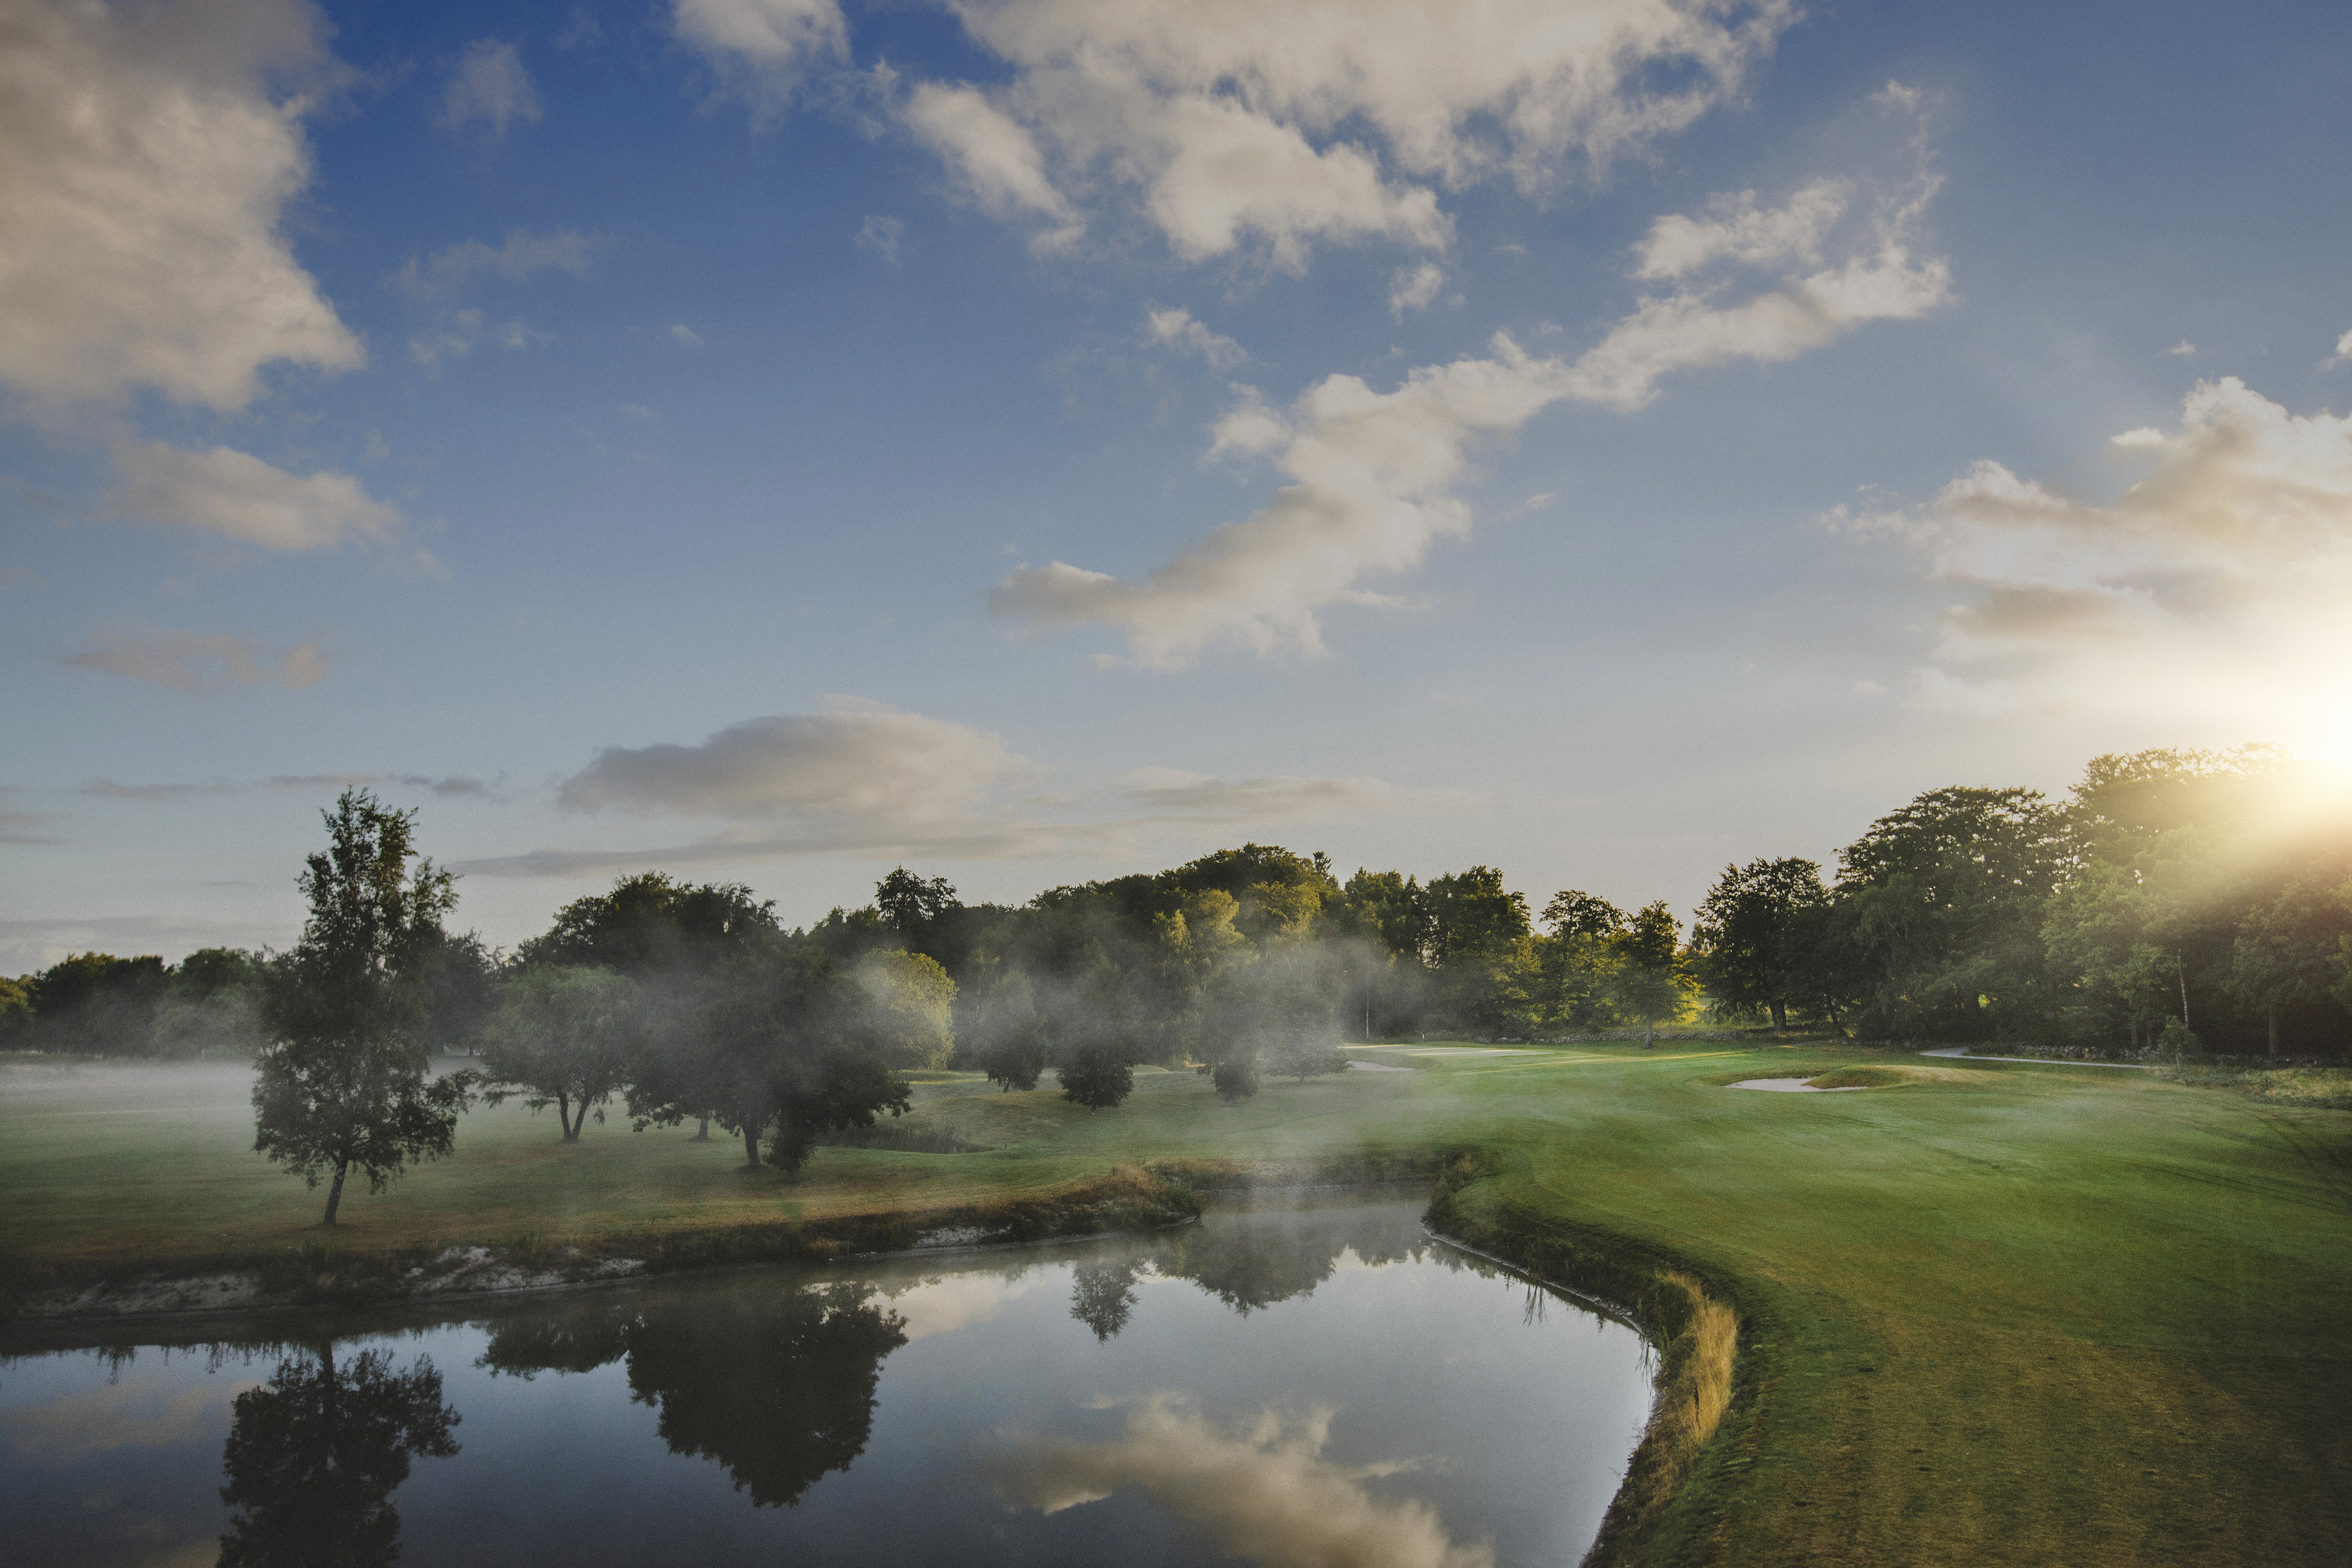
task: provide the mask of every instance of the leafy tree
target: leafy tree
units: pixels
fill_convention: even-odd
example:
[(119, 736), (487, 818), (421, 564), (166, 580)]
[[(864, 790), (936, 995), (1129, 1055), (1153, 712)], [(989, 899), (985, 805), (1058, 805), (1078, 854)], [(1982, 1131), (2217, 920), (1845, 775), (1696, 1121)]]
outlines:
[(152, 1016), (151, 1033), (153, 1054), (165, 1058), (228, 1057), (253, 1058), (268, 1046), (263, 989), (267, 965), (262, 955), (236, 949), (211, 948), (191, 952), (171, 970), (168, 986)]
[(32, 991), (27, 977), (16, 979), (0, 977), (0, 1049), (25, 1049), (25, 1042), (32, 1028)]
[(768, 1163), (795, 1173), (821, 1133), (872, 1125), (880, 1111), (902, 1114), (911, 1099), (881, 1054), (896, 1025), (876, 1009), (865, 986), (810, 943), (775, 942), (670, 983), (650, 1026), (667, 1037), (667, 1048), (644, 1056), (626, 1094), (637, 1127), (709, 1116), (743, 1141), (749, 1165), (761, 1164), (761, 1140), (768, 1142)]
[(1441, 1007), (1457, 1022), (1475, 1028), (1496, 1028), (1527, 1016), (1536, 968), (1531, 923), (1524, 896), (1504, 888), (1500, 870), (1481, 865), (1461, 873), (1433, 879), (1421, 891), (1425, 956), (1435, 971), (1434, 985)]
[(1608, 981), (1612, 999), (1622, 1013), (1643, 1023), (1645, 1049), (1654, 1043), (1655, 1024), (1678, 1018), (1689, 1003), (1691, 984), (1680, 967), (1678, 952), (1679, 922), (1664, 901), (1655, 901), (1635, 912), (1610, 941), (1617, 963)]
[(419, 1027), (429, 1044), (441, 1047), (474, 1049), (500, 1001), (500, 984), (507, 967), (504, 956), (471, 931), (459, 935), (444, 934), (419, 956), (415, 983), (421, 1016)]
[(974, 1049), (979, 1067), (1005, 1090), (1034, 1090), (1051, 1054), (1042, 1016), (1036, 1005), (1034, 983), (1024, 972), (1012, 969), (999, 975), (990, 986), (974, 1023)]
[(628, 1084), (634, 1065), (639, 1019), (635, 984), (609, 969), (530, 964), (507, 981), (502, 999), (482, 1033), (482, 1056), (490, 1087), (485, 1096), (493, 1105), (518, 1092), (533, 1111), (553, 1105), (558, 1110), (562, 1142), (577, 1142), (592, 1110), (601, 1124), (605, 1105)]
[(310, 856), (299, 881), (310, 910), (299, 942), (271, 972), (266, 1005), (274, 1043), (259, 1058), (253, 1099), (257, 1113), (256, 1148), (315, 1187), (324, 1174), (332, 1174), (322, 1225), (333, 1226), (347, 1174), (357, 1168), (378, 1193), (408, 1164), (448, 1153), (474, 1079), (466, 1072), (429, 1081), (427, 1051), (415, 1028), (422, 1010), (411, 982), (420, 959), (440, 941), (440, 919), (456, 903), (452, 877), (422, 858), (411, 873), (415, 812), (386, 810), (369, 791), (346, 790), (325, 817), (329, 849)]
[(902, 937), (912, 936), (950, 910), (959, 908), (955, 889), (942, 878), (920, 879), (899, 866), (877, 884), (876, 907), (893, 930)]
[(2042, 929), (2048, 902), (2069, 861), (2060, 817), (2038, 792), (2017, 788), (1953, 787), (1931, 791), (1873, 824), (1864, 837), (1842, 851), (1835, 897), (1876, 1029), (1973, 1039), (1988, 1036), (2002, 1020), (2041, 1017), (2045, 952)]
[(224, 1456), (223, 1502), (235, 1510), (217, 1560), (222, 1568), (380, 1568), (398, 1558), (399, 1517), (390, 1497), (410, 1474), (412, 1457), (446, 1458), (459, 1451), (450, 1434), (461, 1418), (442, 1402), (442, 1379), (428, 1358), (419, 1356), (405, 1373), (395, 1373), (385, 1352), (366, 1351), (339, 1371), (330, 1345), (321, 1347), (315, 1364), (300, 1357), (280, 1363), (267, 1384), (236, 1395)]
[(1209, 1069), (1213, 1088), (1220, 1099), (1228, 1104), (1234, 1104), (1257, 1093), (1260, 1087), (1260, 1072), (1255, 1053), (1244, 1049), (1234, 1051), (1210, 1064)]
[(871, 1033), (883, 1061), (897, 1068), (939, 1068), (947, 1066), (954, 1050), (950, 1015), (957, 987), (940, 963), (928, 956), (899, 950), (870, 952), (856, 963), (855, 976), (865, 995)]
[(685, 884), (655, 871), (619, 879), (609, 892), (580, 899), (559, 910), (550, 931), (521, 945), (521, 962), (612, 968), (632, 977), (702, 965), (748, 951), (779, 931), (772, 900), (757, 900), (743, 884)]
[(29, 978), (32, 1041), (36, 1048), (63, 1053), (110, 1056), (144, 1056), (153, 1050), (152, 1028), (156, 1009), (168, 994), (170, 973), (160, 956), (122, 958), (94, 952), (76, 953)]
[(1811, 912), (1826, 908), (1830, 898), (1815, 861), (1791, 858), (1753, 860), (1745, 866), (1727, 866), (1700, 906), (1693, 924), (1692, 943), (1699, 976), (1717, 1000), (1736, 1006), (1767, 1008), (1776, 1029), (1786, 1029), (1790, 1002), (1804, 998)]
[(1057, 1070), (1064, 1097), (1094, 1111), (1119, 1105), (1133, 1089), (1132, 1065), (1120, 1047), (1113, 1044), (1104, 1043), (1081, 1046), (1066, 1058)]
[(1580, 1031), (1606, 1027), (1616, 1022), (1608, 983), (1619, 962), (1612, 942), (1626, 929), (1626, 916), (1608, 900), (1580, 889), (1563, 889), (1549, 900), (1540, 917), (1550, 931), (1537, 949), (1538, 990), (1546, 1024)]
[(2352, 883), (2335, 886), (2307, 876), (2286, 885), (2275, 897), (2250, 910), (2238, 926), (2231, 954), (2229, 986), (2233, 994), (2263, 1017), (2267, 1055), (2278, 1055), (2280, 1013), (2319, 1005), (2347, 988), (2352, 967), (2347, 961), (2352, 938)]

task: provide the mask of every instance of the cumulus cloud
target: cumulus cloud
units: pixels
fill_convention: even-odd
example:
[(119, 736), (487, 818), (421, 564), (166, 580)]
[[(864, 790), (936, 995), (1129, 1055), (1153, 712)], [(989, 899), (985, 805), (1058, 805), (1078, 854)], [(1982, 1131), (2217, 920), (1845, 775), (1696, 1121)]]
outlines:
[(368, 497), (355, 479), (328, 470), (298, 477), (226, 446), (195, 452), (162, 443), (124, 442), (113, 453), (121, 481), (101, 504), (110, 517), (168, 526), (194, 528), (274, 549), (305, 551), (354, 542), (386, 542), (395, 535), (401, 520), (397, 510)]
[(909, 123), (983, 205), (1005, 217), (1042, 220), (1056, 244), (1076, 237), (1078, 202), (1127, 201), (1182, 259), (1198, 261), (1252, 247), (1273, 267), (1299, 270), (1315, 243), (1376, 238), (1442, 249), (1452, 233), (1436, 193), (1498, 176), (1534, 191), (1551, 184), (1572, 154), (1591, 168), (1686, 126), (1734, 92), (1797, 14), (1784, 0), (1678, 5), (1664, 0), (1598, 0), (1568, 11), (1549, 0), (1488, 0), (1471, 11), (1444, 0), (1387, 0), (1271, 7), (1242, 0), (1098, 5), (1080, 0), (967, 0), (954, 6), (971, 37), (1011, 69), (1001, 85), (919, 84), (905, 101)]
[(1969, 597), (1949, 608), (1918, 690), (1927, 702), (1988, 711), (2090, 710), (2230, 721), (2340, 753), (2352, 716), (2352, 679), (2341, 658), (2341, 628), (2352, 607), (2352, 416), (2295, 416), (2231, 377), (2197, 384), (2175, 428), (2127, 430), (2109, 442), (2111, 457), (2146, 468), (2116, 500), (2103, 502), (1981, 460), (1923, 507), (1843, 521), (1905, 537), (1927, 556), (1933, 579), (1964, 587)]
[(1847, 210), (1853, 189), (1846, 181), (1823, 181), (1802, 189), (1779, 208), (1759, 208), (1753, 190), (1713, 196), (1703, 217), (1675, 215), (1657, 218), (1637, 249), (1635, 277), (1646, 279), (1678, 279), (1724, 260), (1752, 266), (1818, 262), (1822, 239)]
[(982, 1459), (984, 1470), (1005, 1502), (1052, 1513), (1126, 1492), (1139, 1493), (1224, 1554), (1276, 1568), (1320, 1568), (1338, 1563), (1373, 1568), (1493, 1568), (1491, 1547), (1455, 1540), (1434, 1508), (1420, 1500), (1378, 1498), (1364, 1483), (1419, 1468), (1419, 1459), (1349, 1466), (1325, 1457), (1334, 1409), (1321, 1405), (1290, 1412), (1273, 1405), (1231, 1426), (1212, 1420), (1179, 1395), (1160, 1392), (1130, 1403), (1119, 1437), (1092, 1444), (1032, 1438)]
[(311, 165), (300, 122), (330, 69), (318, 14), (301, 0), (193, 0), (174, 6), (15, 5), (0, 24), (0, 379), (45, 404), (114, 399), (140, 387), (216, 409), (242, 408), (257, 394), (262, 366), (282, 362), (333, 372), (362, 364), (364, 352), (294, 258), (278, 227), (286, 206), (308, 184)]
[[(959, 724), (854, 699), (835, 698), (824, 711), (753, 719), (719, 731), (699, 744), (607, 748), (556, 789), (559, 805), (579, 813), (698, 819), (725, 825), (701, 840), (647, 848), (552, 848), (460, 865), (460, 871), (503, 876), (574, 876), (656, 865), (724, 865), (825, 853), (919, 854), (937, 859), (1020, 858), (1129, 847), (1151, 830), (1194, 832), (1202, 826), (1401, 809), (1465, 798), (1396, 788), (1372, 777), (1334, 779), (1284, 775), (1232, 782), (1171, 769), (1147, 769), (1123, 776), (1092, 795), (1091, 808), (1074, 795), (1013, 799), (1045, 771), (1010, 751), (1001, 739)], [(1079, 807), (1076, 820), (1043, 820), (1029, 812), (1037, 806)]]
[(719, 731), (697, 747), (671, 744), (605, 749), (585, 768), (559, 785), (557, 801), (569, 811), (616, 810), (737, 821), (793, 818), (863, 836), (873, 832), (919, 834), (969, 819), (982, 793), (992, 784), (1030, 773), (1031, 766), (994, 737), (963, 726), (869, 703), (838, 700), (828, 711), (751, 719)]
[(538, 123), (543, 116), (541, 98), (515, 44), (486, 37), (469, 45), (447, 80), (436, 122), (460, 133), (478, 121), (489, 140), (501, 139), (512, 122)]
[(471, 238), (436, 252), (421, 261), (414, 256), (391, 278), (402, 289), (424, 298), (458, 293), (485, 273), (522, 283), (539, 272), (553, 269), (579, 275), (587, 271), (593, 252), (611, 241), (569, 229), (540, 234), (520, 227), (510, 228), (501, 245), (497, 247)]
[(86, 649), (67, 658), (67, 664), (160, 684), (190, 695), (199, 695), (232, 684), (301, 689), (316, 684), (325, 674), (330, 658), (316, 637), (272, 653), (251, 637), (235, 634), (123, 633), (99, 634)]
[(675, 0), (672, 22), (680, 37), (701, 52), (731, 86), (760, 101), (775, 104), (787, 96), (813, 66), (848, 58), (848, 28), (836, 0)]
[(1465, 534), (1472, 520), (1466, 504), (1452, 494), (1475, 439), (1511, 432), (1561, 394), (1563, 368), (1557, 361), (1533, 358), (1499, 334), (1491, 355), (1415, 370), (1392, 392), (1376, 392), (1355, 375), (1333, 375), (1307, 390), (1286, 413), (1247, 402), (1219, 425), (1212, 452), (1266, 456), (1289, 480), (1255, 517), (1220, 527), (1181, 556), (1134, 582), (1057, 562), (1011, 574), (990, 595), (995, 611), (1045, 628), (1105, 624), (1121, 630), (1135, 661), (1154, 668), (1181, 668), (1212, 645), (1231, 641), (1261, 653), (1323, 653), (1318, 610), (1335, 603), (1391, 603), (1358, 586), (1367, 574), (1400, 573), (1418, 564), (1433, 540)]
[(2329, 368), (2352, 363), (2352, 331), (2347, 331), (2336, 342), (2334, 354), (2325, 364)]
[(1230, 370), (1246, 363), (1250, 356), (1236, 341), (1210, 328), (1193, 318), (1188, 310), (1177, 309), (1147, 310), (1143, 334), (1146, 343), (1197, 355), (1215, 370)]

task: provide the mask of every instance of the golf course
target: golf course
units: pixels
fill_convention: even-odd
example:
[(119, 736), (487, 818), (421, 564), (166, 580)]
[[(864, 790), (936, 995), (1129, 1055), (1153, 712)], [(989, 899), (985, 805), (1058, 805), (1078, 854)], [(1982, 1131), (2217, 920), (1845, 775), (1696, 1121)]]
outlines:
[[(1811, 1043), (1680, 1042), (1513, 1048), (1431, 1043), (1353, 1048), (1367, 1070), (1286, 1083), (1229, 1106), (1197, 1074), (1141, 1069), (1124, 1105), (1093, 1113), (1051, 1091), (1001, 1092), (976, 1075), (926, 1074), (892, 1137), (959, 1152), (822, 1147), (793, 1179), (686, 1126), (633, 1132), (619, 1117), (567, 1144), (550, 1118), (510, 1106), (468, 1113), (451, 1157), (415, 1168), (380, 1195), (354, 1192), (329, 1251), (312, 1194), (253, 1152), (246, 1069), (26, 1061), (0, 1070), (0, 1239), (19, 1307), (45, 1285), (291, 1256), (324, 1272), (470, 1245), (596, 1252), (691, 1237), (725, 1257), (724, 1239), (1054, 1202), (1125, 1181), (1316, 1180), (1442, 1171), (1448, 1228), (1544, 1272), (1547, 1256), (1670, 1269), (1737, 1315), (1729, 1408), (1616, 1548), (1629, 1562), (1743, 1563), (2339, 1563), (2352, 1557), (2352, 1520), (2339, 1481), (2352, 1468), (2352, 1115), (2099, 1067), (1986, 1062)], [(1764, 1094), (1732, 1084), (1831, 1074), (1860, 1092)]]

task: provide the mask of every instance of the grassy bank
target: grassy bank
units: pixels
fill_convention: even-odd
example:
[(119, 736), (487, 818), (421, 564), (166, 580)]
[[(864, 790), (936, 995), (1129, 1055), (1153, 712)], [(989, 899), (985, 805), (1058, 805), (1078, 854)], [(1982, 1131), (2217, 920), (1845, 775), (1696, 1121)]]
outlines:
[[(1119, 1164), (1153, 1164), (1189, 1185), (1255, 1176), (1401, 1173), (1472, 1157), (1448, 1198), (1454, 1217), (1539, 1269), (1626, 1269), (1735, 1317), (1738, 1345), (1717, 1430), (1657, 1472), (1645, 1513), (1614, 1538), (1625, 1560), (1682, 1563), (2336, 1563), (2352, 1559), (2352, 1114), (2109, 1070), (1899, 1058), (1837, 1048), (1682, 1042), (1653, 1051), (1612, 1045), (1510, 1052), (1377, 1054), (1411, 1070), (1270, 1084), (1255, 1100), (1227, 1109), (1192, 1075), (1142, 1073), (1128, 1105), (1094, 1116), (1047, 1093), (1004, 1095), (966, 1079), (919, 1085), (915, 1122), (966, 1153), (831, 1147), (797, 1184), (740, 1168), (739, 1151), (676, 1131), (593, 1126), (576, 1146), (514, 1107), (467, 1118), (455, 1159), (415, 1172), (383, 1196), (348, 1198), (342, 1247), (362, 1250), (563, 1237), (593, 1246), (976, 1208), (1074, 1194)], [(118, 1266), (121, 1259), (318, 1243), (315, 1197), (253, 1155), (240, 1076), (0, 1070), (0, 1245), (17, 1273)], [(1790, 1096), (1727, 1089), (1739, 1078), (1826, 1075), (1874, 1068), (1865, 1092)]]

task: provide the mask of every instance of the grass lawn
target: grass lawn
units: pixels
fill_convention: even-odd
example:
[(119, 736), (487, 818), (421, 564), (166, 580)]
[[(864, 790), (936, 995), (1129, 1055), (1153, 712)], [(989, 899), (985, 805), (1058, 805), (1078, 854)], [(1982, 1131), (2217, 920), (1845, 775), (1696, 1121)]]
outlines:
[[(1046, 1092), (1004, 1096), (972, 1079), (919, 1086), (916, 1115), (988, 1148), (957, 1155), (826, 1149), (798, 1183), (741, 1169), (739, 1145), (593, 1124), (577, 1146), (515, 1106), (467, 1118), (455, 1159), (415, 1171), (384, 1194), (346, 1194), (344, 1239), (353, 1245), (502, 1239), (858, 1214), (1050, 1193), (1132, 1159), (1265, 1159), (1475, 1147), (1495, 1173), (1462, 1194), (1465, 1206), (1605, 1230), (1670, 1252), (1736, 1287), (1747, 1389), (1656, 1543), (1662, 1560), (1730, 1563), (2345, 1564), (2352, 1551), (2352, 1112), (2288, 1107), (2117, 1070), (1935, 1060), (1829, 1047), (1670, 1045), (1427, 1054), (1408, 1048), (1359, 1054), (1417, 1069), (1269, 1084), (1255, 1100), (1227, 1109), (1193, 1075), (1141, 1072), (1128, 1105), (1093, 1116)], [(0, 1254), (33, 1264), (248, 1247), (313, 1240), (320, 1199), (252, 1153), (242, 1070), (25, 1066), (0, 1071)], [(1890, 1069), (1898, 1082), (1852, 1093), (1766, 1094), (1724, 1087), (1739, 1078), (1806, 1076), (1852, 1066)]]

